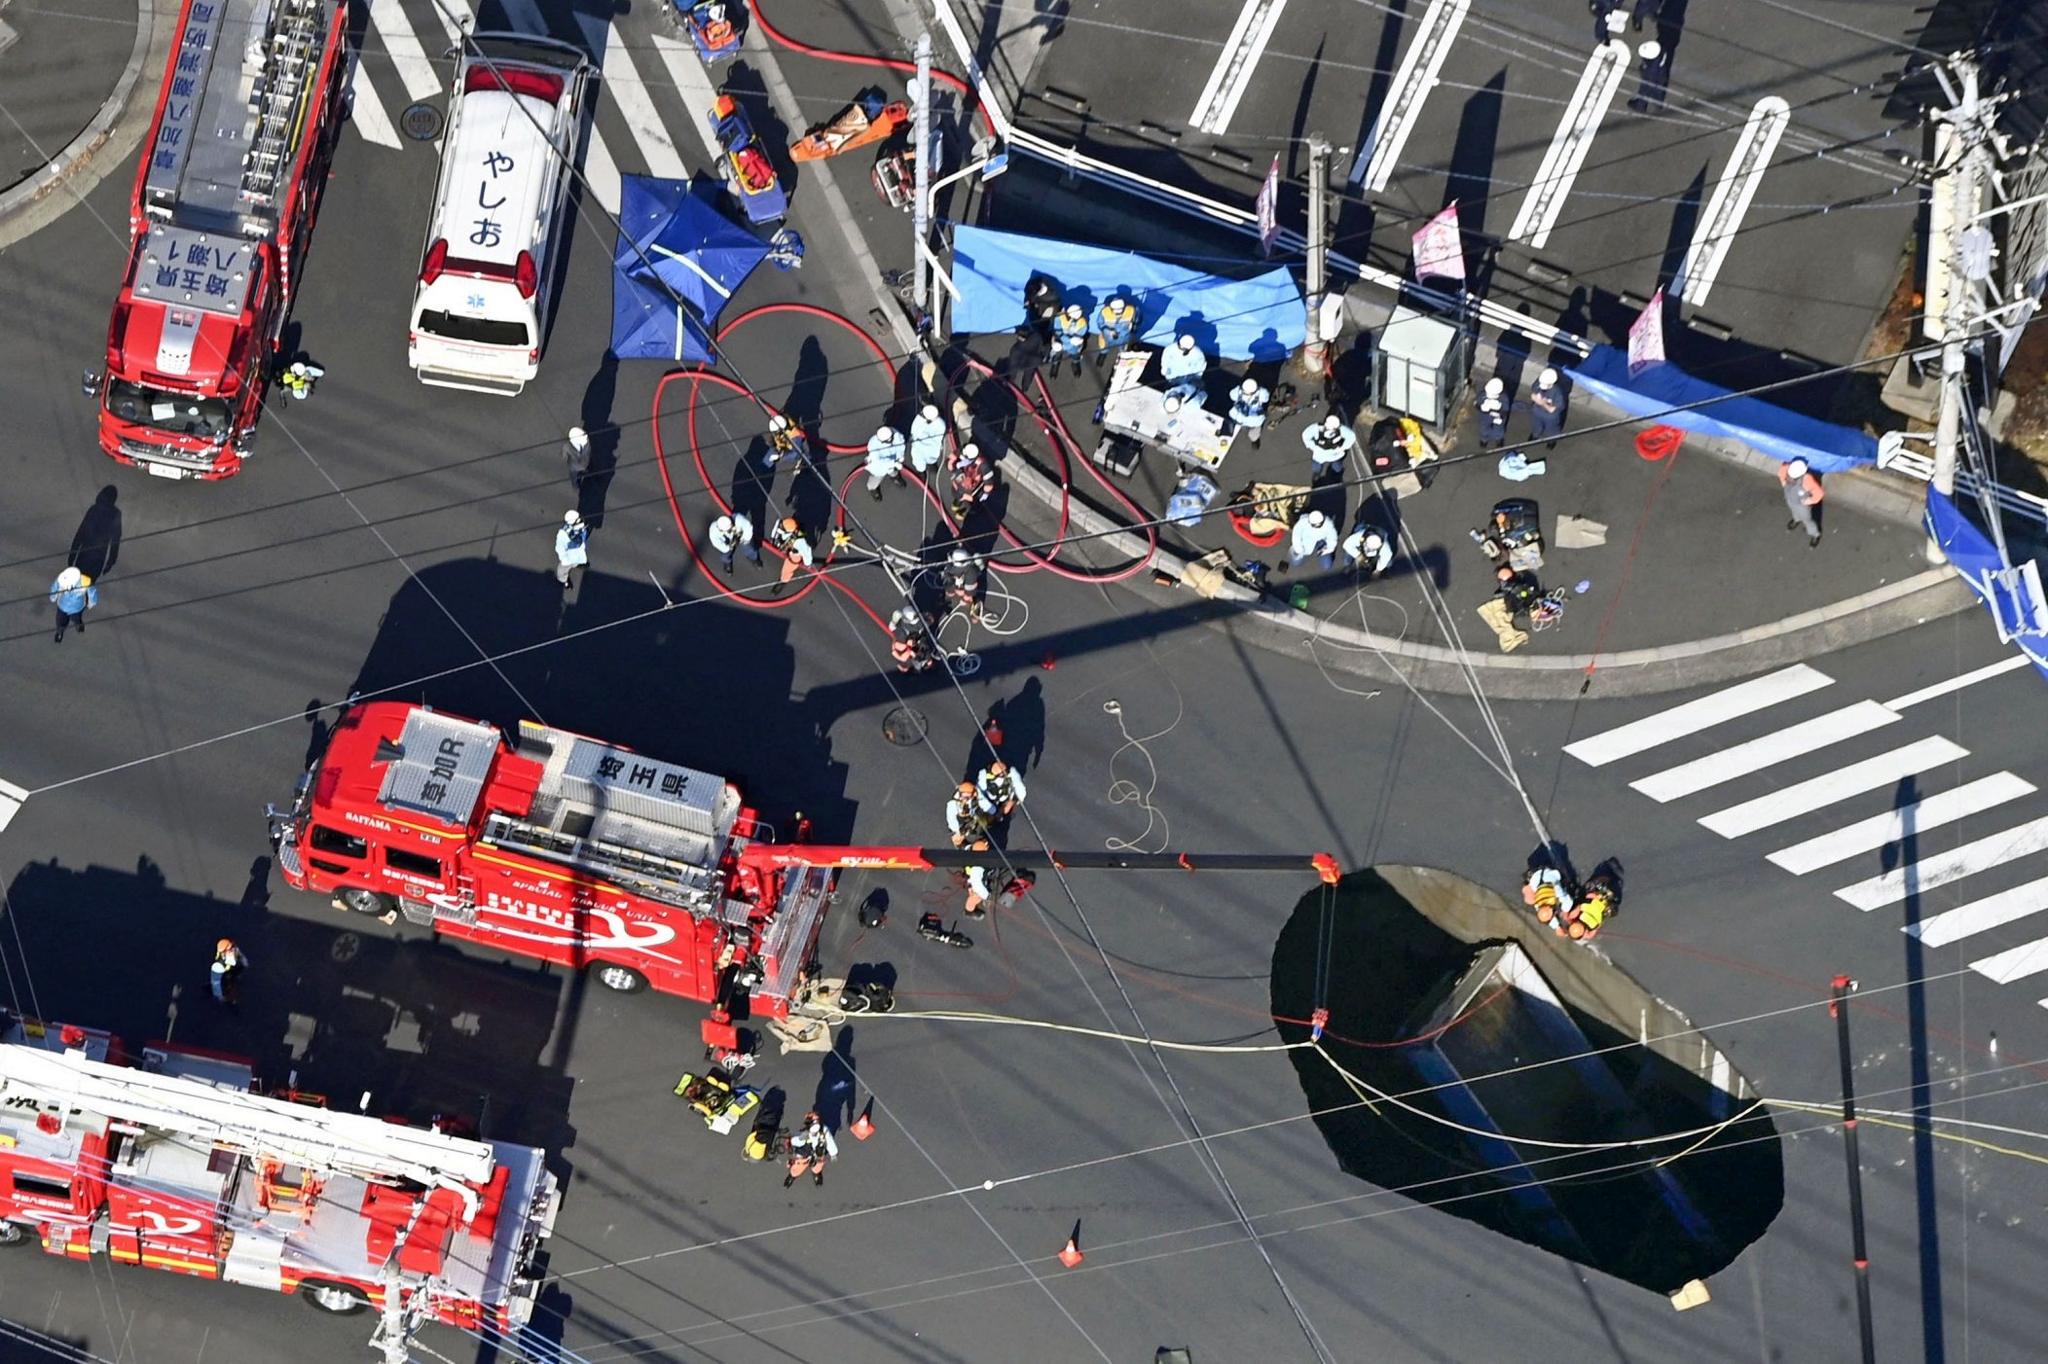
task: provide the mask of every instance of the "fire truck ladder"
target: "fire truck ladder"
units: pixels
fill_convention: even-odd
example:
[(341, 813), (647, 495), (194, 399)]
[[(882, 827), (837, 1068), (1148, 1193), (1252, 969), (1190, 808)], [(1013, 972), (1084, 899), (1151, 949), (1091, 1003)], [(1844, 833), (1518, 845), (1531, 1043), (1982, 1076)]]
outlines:
[(580, 868), (651, 899), (685, 908), (702, 908), (711, 902), (716, 882), (712, 870), (679, 859), (550, 828), (496, 813), (487, 819), (483, 837), (493, 844)]
[(249, 103), (255, 118), (250, 149), (245, 156), (239, 194), (247, 203), (267, 209), (275, 206), (276, 188), (296, 148), (297, 131), (303, 120), (302, 102), (315, 67), (324, 54), (327, 19), (326, 0), (278, 0), (260, 55), (261, 69)]
[(429, 1130), (391, 1124), (369, 1116), (330, 1111), (196, 1080), (95, 1061), (77, 1051), (58, 1052), (20, 1044), (0, 1046), (0, 1096), (19, 1095), (39, 1104), (54, 1102), (89, 1110), (119, 1121), (205, 1141), (256, 1159), (273, 1158), (319, 1171), (378, 1181), (404, 1180), (426, 1187), (450, 1187), (463, 1196), (469, 1215), (475, 1214), (475, 1186), (490, 1180), (496, 1163), (490, 1145)]

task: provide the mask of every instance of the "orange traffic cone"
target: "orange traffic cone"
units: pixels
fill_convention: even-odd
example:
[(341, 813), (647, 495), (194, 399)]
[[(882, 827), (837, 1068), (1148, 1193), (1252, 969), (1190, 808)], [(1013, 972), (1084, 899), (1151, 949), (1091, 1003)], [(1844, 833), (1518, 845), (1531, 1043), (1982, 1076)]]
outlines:
[(875, 1127), (871, 1115), (874, 1100), (870, 1099), (869, 1103), (851, 1125), (850, 1130), (857, 1140), (865, 1141), (875, 1133)]
[(1078, 1219), (1065, 1245), (1058, 1254), (1058, 1258), (1063, 1266), (1070, 1269), (1078, 1266), (1083, 1262), (1084, 1256), (1078, 1245), (1080, 1225)]

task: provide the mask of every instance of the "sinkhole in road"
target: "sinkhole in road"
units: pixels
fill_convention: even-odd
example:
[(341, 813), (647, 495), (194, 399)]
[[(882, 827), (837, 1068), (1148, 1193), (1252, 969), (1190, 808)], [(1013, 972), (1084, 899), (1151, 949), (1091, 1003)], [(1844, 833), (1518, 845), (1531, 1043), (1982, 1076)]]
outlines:
[[(1330, 1012), (1321, 1054), (1303, 1047), (1289, 1053), (1320, 1131), (1342, 1169), (1367, 1183), (1664, 1294), (1721, 1270), (1765, 1231), (1783, 1204), (1783, 1163), (1777, 1131), (1753, 1088), (1700, 1031), (1598, 953), (1542, 930), (1526, 912), (1485, 887), (1436, 869), (1385, 866), (1349, 875), (1332, 891), (1322, 887), (1301, 899), (1275, 943), (1271, 1010), (1279, 1017), (1309, 1019), (1319, 997)], [(1286, 1041), (1307, 1040), (1307, 1026), (1281, 1024)]]

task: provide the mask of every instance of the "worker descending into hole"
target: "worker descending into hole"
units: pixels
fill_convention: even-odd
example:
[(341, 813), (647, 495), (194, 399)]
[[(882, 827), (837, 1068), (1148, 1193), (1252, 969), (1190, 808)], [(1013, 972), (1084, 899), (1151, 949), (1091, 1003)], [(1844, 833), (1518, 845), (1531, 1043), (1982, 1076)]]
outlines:
[(1332, 414), (1327, 416), (1319, 423), (1306, 429), (1301, 436), (1303, 444), (1310, 454), (1315, 471), (1319, 474), (1338, 469), (1358, 443), (1356, 433), (1346, 426), (1339, 416)]
[(907, 486), (904, 478), (905, 444), (903, 436), (892, 426), (886, 424), (878, 427), (867, 443), (864, 468), (867, 476), (867, 489), (873, 500), (882, 501), (881, 485), (886, 478), (899, 487)]
[(909, 459), (912, 469), (921, 477), (928, 476), (931, 470), (939, 464), (943, 456), (946, 425), (936, 405), (926, 403), (912, 421), (909, 432)]
[(763, 467), (772, 472), (784, 458), (794, 456), (800, 465), (808, 456), (807, 438), (802, 430), (785, 415), (775, 412), (769, 418), (766, 437), (767, 448), (763, 458)]
[(1194, 337), (1189, 334), (1180, 335), (1175, 344), (1162, 352), (1160, 359), (1161, 374), (1168, 386), (1166, 392), (1198, 405), (1206, 403), (1204, 381), (1209, 365), (1209, 357), (1198, 348)]
[(1119, 294), (1107, 300), (1098, 308), (1096, 316), (1097, 336), (1095, 367), (1099, 370), (1112, 351), (1120, 355), (1133, 339), (1137, 320), (1137, 312), (1128, 299)]
[(771, 596), (781, 596), (800, 569), (807, 569), (813, 566), (813, 551), (794, 516), (784, 518), (769, 534), (769, 544), (783, 556), (784, 562), (778, 580), (771, 589)]
[(957, 848), (979, 843), (986, 839), (988, 821), (974, 782), (962, 781), (945, 806), (945, 820), (952, 845)]
[(1054, 377), (1058, 376), (1063, 361), (1071, 361), (1075, 375), (1079, 377), (1082, 367), (1082, 356), (1088, 333), (1088, 319), (1080, 303), (1071, 303), (1054, 320), (1054, 334), (1055, 348), (1052, 359), (1051, 372)]
[(1254, 378), (1246, 377), (1233, 392), (1230, 415), (1237, 427), (1243, 430), (1252, 445), (1258, 446), (1272, 394)]
[[(964, 869), (964, 875), (966, 896), (963, 912), (968, 918), (982, 918), (986, 911), (986, 905), (992, 894), (991, 883), (994, 874), (989, 866), (973, 865)], [(985, 839), (979, 839), (970, 844), (973, 852), (990, 851), (990, 843)]]
[(934, 661), (927, 621), (914, 605), (906, 603), (891, 618), (889, 627), (892, 659), (899, 674), (922, 671), (930, 667)]
[(1574, 907), (1574, 897), (1561, 869), (1546, 865), (1532, 868), (1527, 875), (1522, 891), (1523, 902), (1534, 909), (1539, 922), (1552, 926)]
[(984, 812), (993, 822), (1008, 818), (1027, 795), (1022, 775), (999, 757), (981, 770), (974, 784)]
[(806, 1112), (802, 1124), (790, 1136), (790, 1154), (783, 1186), (789, 1189), (802, 1174), (810, 1173), (814, 1186), (823, 1186), (825, 1168), (830, 1161), (837, 1158), (838, 1152), (835, 1140), (816, 1111)]
[(962, 612), (971, 620), (979, 618), (986, 585), (986, 572), (982, 561), (963, 546), (955, 546), (942, 571), (942, 581), (949, 608)]
[(210, 966), (209, 979), (211, 994), (215, 1002), (231, 1006), (238, 1004), (241, 977), (247, 966), (247, 958), (232, 939), (224, 937), (217, 941), (215, 955)]

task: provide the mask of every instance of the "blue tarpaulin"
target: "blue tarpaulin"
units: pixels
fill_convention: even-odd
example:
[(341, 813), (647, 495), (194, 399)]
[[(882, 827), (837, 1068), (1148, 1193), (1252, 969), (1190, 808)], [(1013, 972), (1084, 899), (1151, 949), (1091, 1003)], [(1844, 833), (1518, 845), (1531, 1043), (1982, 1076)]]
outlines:
[(1657, 422), (1699, 434), (1730, 437), (1782, 462), (1801, 457), (1817, 472), (1830, 473), (1876, 462), (1876, 440), (1863, 432), (1799, 414), (1752, 397), (1730, 396), (1731, 390), (1691, 376), (1670, 362), (1658, 363), (1631, 379), (1625, 354), (1612, 346), (1597, 346), (1587, 360), (1566, 370), (1588, 392), (1631, 415), (1653, 417)]
[(955, 230), (952, 279), (960, 294), (952, 309), (951, 325), (959, 334), (1012, 330), (1024, 321), (1023, 292), (1033, 274), (1043, 274), (1061, 284), (1067, 302), (1081, 304), (1093, 316), (1095, 307), (1117, 293), (1129, 297), (1138, 309), (1141, 340), (1159, 346), (1186, 332), (1210, 355), (1230, 359), (1280, 360), (1302, 344), (1305, 334), (1304, 299), (1288, 270), (1277, 268), (1243, 281), (1160, 261), (1125, 251), (964, 225)]
[(2039, 671), (2048, 676), (2048, 612), (2039, 597), (2038, 580), (2032, 573), (2014, 574), (1989, 536), (1961, 512), (1952, 499), (1929, 484), (1925, 522), (1931, 538), (1939, 545), (1954, 568), (1993, 617), (2001, 635), (2019, 646), (2032, 660)]
[(623, 177), (620, 236), (615, 248), (612, 350), (618, 357), (710, 362), (708, 335), (725, 303), (770, 249), (746, 227), (730, 221), (715, 205), (723, 190), (708, 182), (701, 190), (686, 181), (630, 175)]

